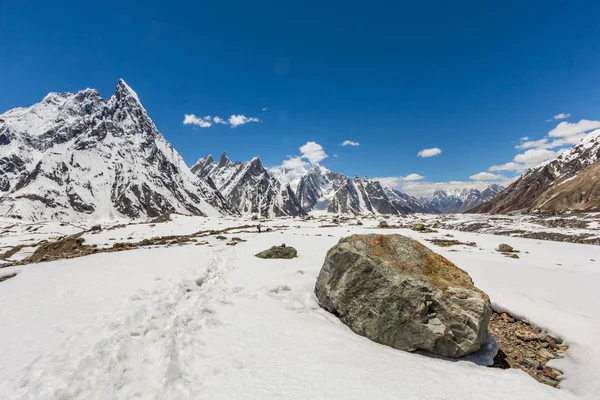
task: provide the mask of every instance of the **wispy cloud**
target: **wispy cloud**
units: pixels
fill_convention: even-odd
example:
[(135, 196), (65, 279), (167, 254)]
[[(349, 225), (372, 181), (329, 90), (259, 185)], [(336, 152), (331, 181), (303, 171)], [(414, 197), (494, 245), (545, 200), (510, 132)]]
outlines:
[(409, 182), (414, 182), (419, 181), (425, 178), (421, 175), (416, 173), (412, 173), (405, 176), (384, 177), (374, 178), (372, 180), (380, 182), (381, 186), (392, 188), (400, 188), (404, 183)]
[(427, 149), (424, 149), (418, 152), (417, 155), (419, 157), (423, 157), (423, 158), (436, 156), (440, 154), (441, 154), (442, 150), (438, 148), (431, 148)]
[(506, 178), (502, 175), (498, 175), (487, 172), (481, 172), (470, 176), (471, 181), (472, 180), (477, 181), (488, 181), (501, 180)]
[(268, 109), (268, 107), (264, 107), (263, 106), (262, 111), (267, 111)]
[(571, 114), (569, 113), (560, 113), (554, 116), (553, 117), (554, 120), (566, 119), (566, 118), (570, 117)]
[(360, 144), (359, 142), (355, 142), (350, 140), (345, 140), (339, 145), (342, 146), (359, 146)]
[(198, 117), (193, 114), (185, 114), (183, 124), (186, 125), (193, 125), (198, 126), (202, 128), (207, 128), (212, 126), (212, 118), (209, 116), (202, 117)]
[(259, 122), (261, 121), (257, 118), (253, 117), (244, 117), (246, 116), (239, 114), (241, 115), (231, 115), (228, 121), (229, 123), (233, 128), (242, 125), (252, 122)]
[(185, 114), (183, 124), (186, 125), (192, 125), (197, 126), (203, 128), (208, 128), (215, 124), (229, 125), (233, 128), (237, 127), (237, 126), (252, 122), (261, 122), (258, 118), (252, 117), (246, 117), (243, 115), (232, 115), (226, 120), (218, 116), (212, 117), (211, 116), (199, 117), (193, 114)]

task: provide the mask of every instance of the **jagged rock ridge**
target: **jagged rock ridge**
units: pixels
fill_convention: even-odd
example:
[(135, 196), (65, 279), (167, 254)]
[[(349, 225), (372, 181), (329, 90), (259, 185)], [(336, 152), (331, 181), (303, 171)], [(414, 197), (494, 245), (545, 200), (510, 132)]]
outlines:
[(41, 102), (30, 107), (14, 109), (0, 115), (0, 189), (2, 193), (0, 200), (0, 215), (31, 220), (58, 219), (62, 220), (129, 217), (151, 217), (170, 212), (200, 215), (216, 215), (236, 212), (214, 188), (191, 173), (181, 157), (158, 131), (141, 104), (137, 94), (121, 79), (112, 97), (107, 100), (101, 98), (96, 90), (88, 89), (75, 93), (50, 93)]
[(333, 213), (356, 214), (397, 214), (421, 212), (428, 213), (434, 213), (437, 211), (428, 207), (415, 198), (402, 193), (397, 190), (382, 187), (379, 182), (356, 176), (352, 179), (340, 173), (331, 171), (320, 165), (314, 165), (300, 180), (297, 190), (298, 199), (306, 210), (318, 210)]
[(306, 212), (299, 202), (289, 184), (282, 182), (269, 174), (257, 156), (249, 162), (232, 162), (224, 151), (217, 164), (210, 155), (199, 160), (192, 167), (192, 172), (207, 181), (221, 192), (228, 202), (244, 215), (255, 215), (268, 217), (279, 216), (304, 216)]

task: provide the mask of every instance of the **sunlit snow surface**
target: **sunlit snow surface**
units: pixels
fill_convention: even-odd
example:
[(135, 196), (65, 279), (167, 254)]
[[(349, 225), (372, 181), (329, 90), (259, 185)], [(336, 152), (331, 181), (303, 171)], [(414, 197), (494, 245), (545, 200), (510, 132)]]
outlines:
[[(162, 246), (0, 269), (0, 275), (18, 272), (17, 276), (0, 283), (0, 399), (446, 399), (600, 399), (600, 292), (600, 247), (445, 230), (424, 235), (407, 229), (377, 230), (378, 219), (362, 219), (364, 226), (353, 226), (354, 220), (336, 227), (319, 228), (329, 222), (280, 219), (261, 223), (276, 230), (268, 233), (225, 233), (226, 238), (237, 236), (248, 240), (232, 247), (210, 235), (207, 245)], [(327, 250), (349, 233), (400, 233), (417, 239), (470, 273), (476, 285), (489, 294), (495, 307), (522, 317), (564, 339), (570, 347), (564, 359), (551, 361), (549, 365), (564, 372), (560, 390), (539, 383), (522, 371), (491, 369), (466, 361), (448, 361), (387, 348), (354, 334), (334, 316), (320, 309), (312, 292)], [(83, 236), (88, 244), (108, 247), (115, 241), (136, 241), (155, 236), (190, 233), (256, 223), (248, 220), (176, 216), (172, 222), (160, 224), (135, 224)], [(4, 227), (0, 242), (3, 247), (80, 232), (83, 227), (50, 223), (33, 232), (24, 225)], [(298, 248), (299, 258), (291, 260), (264, 260), (253, 257), (258, 251), (283, 243)], [(459, 241), (475, 241), (477, 246), (437, 247), (423, 239), (441, 238), (450, 233)], [(508, 259), (493, 249), (505, 242), (520, 250), (520, 259)], [(400, 221), (396, 218), (387, 220), (392, 224)]]

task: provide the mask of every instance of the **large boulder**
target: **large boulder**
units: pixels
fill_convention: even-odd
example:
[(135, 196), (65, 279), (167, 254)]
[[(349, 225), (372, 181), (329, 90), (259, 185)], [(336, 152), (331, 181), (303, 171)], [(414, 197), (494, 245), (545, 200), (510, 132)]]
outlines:
[(353, 235), (342, 239), (329, 250), (315, 286), (315, 293), (319, 303), (323, 308), (336, 315), (355, 332), (376, 342), (407, 351), (423, 350), (448, 357), (458, 357), (477, 351), (487, 340), (487, 329), (492, 310), (488, 296), (474, 285), (469, 275), (449, 261), (416, 241), (400, 235)]

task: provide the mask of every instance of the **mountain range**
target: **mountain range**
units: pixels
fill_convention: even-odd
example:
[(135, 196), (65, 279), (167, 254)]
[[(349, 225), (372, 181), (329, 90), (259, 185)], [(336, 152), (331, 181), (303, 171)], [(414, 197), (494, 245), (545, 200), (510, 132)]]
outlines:
[(437, 210), (442, 213), (462, 213), (491, 200), (506, 188), (497, 184), (492, 184), (482, 191), (475, 189), (465, 189), (450, 191), (441, 190), (441, 189), (436, 190), (432, 196), (422, 198), (421, 201), (429, 207)]
[(470, 210), (469, 212), (482, 213), (507, 213), (541, 211), (562, 211), (566, 210), (585, 211), (600, 211), (600, 130), (587, 134), (580, 143), (565, 151), (555, 158), (546, 162), (539, 166), (528, 171), (495, 198)]
[(73, 93), (50, 93), (40, 102), (29, 107), (12, 109), (0, 115), (0, 216), (29, 220), (115, 219), (120, 217), (139, 218), (155, 217), (170, 212), (198, 215), (216, 215), (303, 216), (310, 212), (325, 212), (339, 214), (389, 214), (455, 212), (465, 210), (494, 196), (501, 188), (492, 186), (485, 191), (464, 191), (458, 196), (439, 191), (430, 199), (419, 199), (391, 188), (383, 187), (378, 181), (356, 176), (352, 178), (316, 164), (296, 182), (289, 182), (283, 174), (267, 170), (257, 156), (248, 162), (231, 161), (224, 152), (217, 162), (210, 156), (201, 158), (190, 168), (157, 129), (135, 92), (121, 79), (110, 99), (103, 99), (95, 89), (88, 89)]

